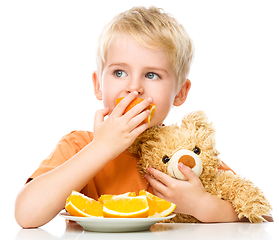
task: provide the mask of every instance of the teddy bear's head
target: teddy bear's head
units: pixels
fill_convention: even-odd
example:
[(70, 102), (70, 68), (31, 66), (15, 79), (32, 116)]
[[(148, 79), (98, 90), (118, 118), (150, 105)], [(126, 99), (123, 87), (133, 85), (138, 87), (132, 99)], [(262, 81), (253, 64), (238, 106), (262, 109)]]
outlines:
[(164, 126), (158, 126), (150, 128), (140, 135), (130, 147), (129, 150), (131, 153), (138, 154), (140, 158), (138, 163), (139, 171), (144, 175), (148, 166), (152, 167), (166, 173), (176, 179), (185, 180), (184, 176), (178, 169), (178, 163), (181, 162), (191, 168), (202, 180), (207, 181), (214, 177), (220, 164), (220, 161), (218, 157), (218, 152), (215, 147), (215, 140), (214, 136), (215, 132), (212, 123), (208, 122), (206, 115), (203, 111), (191, 112), (188, 116), (183, 118), (181, 126), (176, 125)]

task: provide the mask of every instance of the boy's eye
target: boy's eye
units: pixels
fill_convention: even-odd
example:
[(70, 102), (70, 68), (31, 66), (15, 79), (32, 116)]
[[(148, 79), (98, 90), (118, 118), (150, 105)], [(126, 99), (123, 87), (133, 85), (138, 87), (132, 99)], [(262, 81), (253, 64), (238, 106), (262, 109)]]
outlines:
[(114, 73), (115, 76), (121, 78), (122, 77), (126, 77), (127, 75), (127, 73), (121, 70), (116, 70)]
[(158, 75), (152, 72), (150, 72), (146, 74), (146, 78), (150, 79), (155, 80), (160, 78)]

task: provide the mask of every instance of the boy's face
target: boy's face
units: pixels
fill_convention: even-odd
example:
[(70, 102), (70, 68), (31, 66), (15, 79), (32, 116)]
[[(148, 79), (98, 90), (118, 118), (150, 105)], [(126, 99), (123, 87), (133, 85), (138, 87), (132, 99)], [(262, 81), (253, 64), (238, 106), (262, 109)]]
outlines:
[[(145, 98), (152, 97), (153, 102), (156, 106), (156, 110), (151, 122), (150, 126), (155, 126), (162, 123), (167, 116), (174, 103), (177, 96), (176, 87), (176, 79), (174, 71), (165, 51), (151, 49), (140, 45), (128, 35), (122, 34), (115, 38), (115, 39), (111, 44), (107, 55), (107, 59), (102, 72), (101, 87), (96, 85), (94, 81), (96, 95), (99, 100), (103, 100), (104, 107), (109, 107), (111, 112), (115, 105), (115, 100), (120, 97), (124, 97), (133, 91), (137, 91), (139, 93), (138, 98)], [(186, 94), (187, 97), (188, 90)]]

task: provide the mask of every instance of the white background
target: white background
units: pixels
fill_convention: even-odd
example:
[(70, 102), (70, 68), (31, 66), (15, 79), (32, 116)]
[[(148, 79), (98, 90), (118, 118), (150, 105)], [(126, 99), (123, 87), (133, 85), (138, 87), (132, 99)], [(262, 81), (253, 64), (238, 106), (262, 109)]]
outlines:
[(95, 68), (95, 57), (96, 41), (103, 26), (111, 20), (116, 14), (138, 5), (161, 7), (176, 18), (183, 24), (194, 41), (196, 53), (190, 76), (192, 87), (186, 103), (181, 107), (173, 109), (165, 124), (179, 123), (183, 115), (195, 110), (204, 110), (216, 128), (217, 147), (221, 154), (220, 158), (237, 172), (254, 181), (264, 192), (275, 209), (273, 213), (275, 220), (278, 219), (278, 163), (279, 157), (278, 148), (279, 138), (278, 84), (279, 76), (278, 69), (279, 43), (278, 25), (279, 21), (277, 1), (243, 1), (201, 1), (197, 0), (187, 1), (137, 0), (117, 1), (63, 1), (59, 0), (37, 1), (17, 1), (7, 0), (0, 3), (0, 48), (1, 152), (1, 211), (10, 222), (14, 222), (13, 215), (13, 208), (16, 195), (27, 179), (36, 169), (42, 160), (50, 153), (62, 136), (74, 130), (92, 130), (93, 126), (94, 112), (103, 106), (94, 97), (91, 75)]

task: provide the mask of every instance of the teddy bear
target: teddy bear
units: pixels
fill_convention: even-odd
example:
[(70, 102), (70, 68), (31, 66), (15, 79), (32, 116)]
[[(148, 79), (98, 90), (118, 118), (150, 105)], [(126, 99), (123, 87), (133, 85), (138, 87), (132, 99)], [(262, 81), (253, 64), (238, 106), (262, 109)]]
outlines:
[[(244, 217), (248, 218), (250, 222), (256, 223), (266, 221), (263, 217), (270, 215), (271, 208), (270, 204), (263, 194), (261, 190), (250, 181), (241, 176), (236, 174), (231, 171), (225, 171), (218, 169), (221, 162), (218, 156), (219, 154), (215, 145), (215, 130), (212, 123), (208, 121), (206, 114), (202, 111), (195, 111), (183, 117), (181, 127), (176, 124), (168, 126), (161, 125), (149, 128), (139, 136), (129, 148), (130, 152), (139, 156), (138, 167), (139, 171), (143, 176), (147, 173), (146, 170), (149, 166), (165, 173), (176, 179), (185, 180), (184, 176), (178, 169), (178, 163), (181, 162), (190, 167), (199, 178), (207, 192), (218, 198), (231, 202), (240, 220)], [(196, 223), (200, 221), (189, 215), (177, 213), (175, 217), (168, 222), (179, 222)]]

